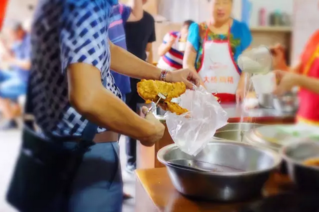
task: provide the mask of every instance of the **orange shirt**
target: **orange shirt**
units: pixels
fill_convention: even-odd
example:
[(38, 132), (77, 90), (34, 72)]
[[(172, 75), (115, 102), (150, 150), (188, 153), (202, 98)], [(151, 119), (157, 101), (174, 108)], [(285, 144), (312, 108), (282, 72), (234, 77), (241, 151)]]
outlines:
[[(308, 123), (308, 124), (319, 125), (319, 95), (310, 91), (306, 89), (301, 88), (299, 92), (300, 104), (298, 115), (298, 121)], [(301, 57), (302, 69), (302, 73), (307, 76), (319, 79), (319, 29), (310, 39), (307, 44)]]
[(315, 52), (319, 45), (319, 30), (317, 30), (312, 36), (307, 43), (301, 56), (302, 69), (302, 73), (306, 72), (304, 71), (308, 71), (310, 70), (305, 70), (307, 65), (308, 65), (309, 61), (313, 59), (314, 52)]

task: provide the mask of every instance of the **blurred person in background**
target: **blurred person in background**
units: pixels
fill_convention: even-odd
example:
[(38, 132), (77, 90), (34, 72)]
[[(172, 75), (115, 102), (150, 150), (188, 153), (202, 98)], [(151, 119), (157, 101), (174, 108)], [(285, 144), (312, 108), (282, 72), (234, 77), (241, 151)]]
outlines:
[(16, 21), (10, 21), (5, 24), (5, 27), (8, 31), (8, 38), (12, 40), (12, 45), (8, 45), (7, 41), (3, 40), (0, 41), (3, 50), (1, 61), (7, 65), (9, 69), (0, 71), (0, 110), (3, 114), (5, 119), (7, 120), (3, 126), (0, 127), (4, 130), (15, 128), (17, 127), (17, 123), (14, 121), (14, 117), (19, 116), (21, 109), (18, 103), (18, 98), (26, 94), (27, 86), (27, 82), (29, 77), (29, 73), (31, 68), (31, 43), (29, 34), (24, 30), (22, 24)]
[(23, 24), (23, 29), (28, 33), (32, 32), (31, 31), (32, 25), (32, 19), (28, 19), (24, 21)]
[(299, 107), (297, 115), (297, 122), (302, 123), (319, 126), (319, 102), (318, 85), (317, 81), (319, 80), (319, 30), (317, 30), (312, 36), (309, 40), (304, 49), (299, 60), (294, 63), (296, 64), (289, 68), (285, 59), (285, 51), (284, 47), (279, 44), (273, 47), (272, 51), (274, 55), (274, 69), (281, 70), (285, 72), (278, 72), (277, 75), (281, 81), (275, 93), (281, 95), (285, 93), (290, 91), (295, 86), (300, 86), (299, 95)]
[[(126, 50), (127, 50), (126, 39), (125, 31), (124, 26), (127, 22), (132, 22), (139, 21), (143, 16), (142, 0), (132, 0), (127, 6), (121, 3), (113, 6), (112, 11), (108, 34), (110, 41), (114, 44)], [(111, 71), (115, 81), (116, 86), (118, 87), (122, 94), (122, 100), (126, 103), (126, 95), (131, 92), (130, 77), (123, 75), (113, 71)], [(130, 194), (124, 193), (124, 199), (132, 198)]]
[[(140, 21), (136, 22), (126, 23), (125, 28), (127, 43), (127, 48), (129, 52), (133, 54), (137, 57), (142, 60), (146, 60), (148, 63), (153, 64), (153, 52), (152, 43), (156, 41), (155, 26), (155, 21), (151, 14), (145, 11), (143, 13), (143, 17)], [(136, 168), (136, 139), (132, 137), (128, 137), (126, 143), (126, 153), (127, 157), (126, 172), (132, 173)], [(137, 84), (140, 80), (131, 77), (131, 92), (127, 96), (127, 104), (133, 111), (137, 112), (137, 105), (146, 102), (137, 94)], [(147, 3), (147, 0), (143, 0), (143, 4)]]
[(239, 55), (243, 53), (250, 45), (252, 41), (252, 37), (249, 29), (247, 25), (232, 18), (231, 14), (233, 6), (233, 0), (212, 0), (210, 8), (211, 14), (211, 19), (203, 23), (197, 24), (195, 23), (190, 26), (189, 31), (188, 40), (183, 62), (183, 68), (189, 68), (199, 74), (203, 84), (207, 90), (217, 96), (222, 103), (232, 103), (243, 99), (244, 91), (245, 73), (242, 73), (236, 62)]
[(151, 146), (163, 136), (164, 127), (146, 108), (142, 108), (145, 119), (139, 116), (127, 107), (121, 99), (121, 92), (115, 84), (110, 69), (131, 77), (159, 80), (164, 80), (170, 82), (184, 82), (189, 89), (193, 87), (191, 81), (198, 84), (199, 78), (188, 69), (172, 72), (164, 71), (137, 58), (121, 48), (111, 43), (108, 38), (108, 25), (113, 6), (117, 4), (117, 0), (40, 0), (35, 17), (32, 33), (32, 69), (29, 82), (26, 110), (27, 114), (33, 114), (35, 118), (36, 131), (29, 126), (24, 129), (23, 138), (23, 145), (28, 147), (28, 157), (21, 151), (8, 194), (8, 200), (22, 211), (45, 212), (67, 211), (72, 212), (121, 212), (123, 196), (123, 185), (120, 166), (118, 140), (119, 134), (127, 135), (140, 141), (143, 145)]
[(183, 60), (188, 34), (189, 29), (190, 25), (194, 22), (192, 20), (188, 20), (184, 22), (180, 31), (176, 31), (168, 33), (164, 36), (163, 42), (160, 46), (158, 50), (159, 57), (160, 56), (161, 56), (157, 66), (162, 69), (167, 70), (173, 71), (182, 68), (183, 64)]
[[(108, 34), (111, 42), (116, 45), (126, 50), (127, 50), (126, 38), (124, 26), (127, 22), (133, 22), (141, 20), (143, 16), (142, 0), (131, 0), (129, 6), (122, 4), (118, 4), (112, 7), (112, 11)], [(115, 81), (115, 83), (119, 88), (122, 94), (122, 98), (125, 103), (126, 94), (130, 93), (131, 89), (130, 82), (130, 77), (122, 75), (113, 71), (111, 71)]]

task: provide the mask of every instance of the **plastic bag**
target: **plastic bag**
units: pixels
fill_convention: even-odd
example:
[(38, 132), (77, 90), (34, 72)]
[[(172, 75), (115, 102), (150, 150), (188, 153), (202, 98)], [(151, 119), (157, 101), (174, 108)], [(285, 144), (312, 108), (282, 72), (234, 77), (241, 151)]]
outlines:
[(187, 90), (180, 98), (179, 105), (189, 110), (189, 112), (185, 114), (179, 116), (173, 113), (167, 112), (165, 115), (167, 127), (172, 139), (179, 148), (184, 152), (190, 155), (196, 156), (206, 145), (214, 136), (216, 130), (226, 125), (228, 118), (227, 114), (220, 105), (216, 99), (212, 94), (207, 92), (203, 87), (201, 87), (194, 90)]

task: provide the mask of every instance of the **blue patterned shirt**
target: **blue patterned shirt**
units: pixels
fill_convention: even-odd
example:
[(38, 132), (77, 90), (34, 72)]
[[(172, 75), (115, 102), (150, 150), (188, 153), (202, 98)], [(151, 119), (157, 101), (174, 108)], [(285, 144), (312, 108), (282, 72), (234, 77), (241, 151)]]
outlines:
[[(121, 99), (121, 94), (115, 83), (110, 71), (110, 52), (108, 42), (108, 22), (112, 7), (108, 1), (104, 0), (40, 0), (37, 8), (31, 37), (32, 47), (32, 68), (30, 78), (31, 95), (27, 96), (32, 105), (34, 115), (38, 124), (42, 131), (52, 133), (57, 136), (81, 136), (84, 129), (88, 122), (85, 118), (78, 113), (70, 104), (68, 98), (68, 92), (67, 69), (70, 64), (79, 63), (85, 63), (95, 66), (101, 73), (101, 83), (108, 89)], [(107, 129), (99, 128), (97, 132), (102, 132)]]

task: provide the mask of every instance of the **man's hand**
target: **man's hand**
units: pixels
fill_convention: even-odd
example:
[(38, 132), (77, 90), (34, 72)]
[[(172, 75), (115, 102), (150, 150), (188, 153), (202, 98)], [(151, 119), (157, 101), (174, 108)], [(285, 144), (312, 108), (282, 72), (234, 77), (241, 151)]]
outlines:
[(153, 135), (145, 139), (140, 139), (141, 144), (145, 146), (150, 146), (154, 145), (154, 143), (158, 141), (163, 137), (165, 129), (164, 125), (158, 120), (157, 120), (153, 114), (154, 113), (148, 112), (148, 107), (142, 107), (142, 112), (144, 115), (146, 120), (150, 122), (153, 126), (154, 133), (153, 134)]
[(291, 91), (293, 87), (298, 86), (299, 86), (299, 81), (297, 80), (301, 77), (300, 75), (284, 71), (278, 70), (276, 72), (275, 70), (276, 78), (279, 82), (278, 86), (277, 87), (274, 92), (274, 94), (278, 95), (282, 95), (286, 93), (287, 92)]
[(175, 71), (172, 72), (168, 72), (166, 77), (166, 81), (171, 82), (183, 82), (185, 83), (187, 88), (189, 89), (193, 89), (194, 87), (194, 85), (199, 86), (200, 86), (200, 78), (197, 73), (194, 72), (189, 69), (183, 69)]

